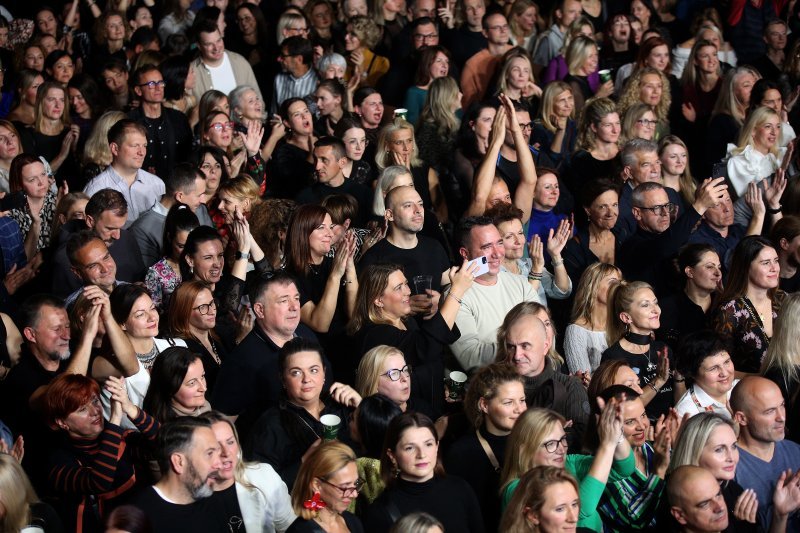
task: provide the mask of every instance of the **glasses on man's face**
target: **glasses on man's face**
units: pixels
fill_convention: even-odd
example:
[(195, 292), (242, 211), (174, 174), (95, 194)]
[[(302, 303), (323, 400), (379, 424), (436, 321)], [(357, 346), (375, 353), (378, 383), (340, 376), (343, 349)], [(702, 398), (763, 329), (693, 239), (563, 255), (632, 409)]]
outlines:
[(208, 315), (212, 310), (216, 312), (217, 306), (215, 301), (206, 304), (202, 304), (198, 306), (193, 308), (193, 309), (198, 311), (200, 315)]
[(637, 122), (640, 125), (647, 127), (654, 127), (658, 124), (656, 120), (642, 119), (638, 119)]
[(542, 444), (542, 447), (544, 447), (548, 453), (555, 453), (559, 446), (561, 446), (565, 449), (569, 448), (568, 447), (568, 443), (567, 436), (565, 435), (560, 439), (547, 441)]
[(354, 486), (348, 487), (342, 487), (334, 484), (322, 478), (317, 478), (322, 482), (332, 487), (341, 491), (341, 497), (344, 498), (355, 496), (361, 489), (366, 481), (360, 478), (355, 481)]
[(432, 33), (428, 34), (416, 34), (413, 36), (415, 40), (421, 42), (428, 41), (428, 42), (433, 40), (438, 37), (438, 33)]
[(166, 83), (164, 80), (158, 80), (156, 81), (150, 81), (137, 85), (140, 87), (146, 87), (150, 89), (154, 89), (156, 87), (164, 87)]
[(509, 25), (507, 24), (503, 24), (505, 25), (499, 25), (489, 26), (488, 29), (492, 31), (508, 31), (509, 29)]
[(666, 214), (673, 214), (677, 211), (678, 207), (675, 203), (667, 203), (650, 207), (638, 207), (638, 209), (645, 210), (649, 211), (655, 215), (662, 216)]
[(211, 128), (217, 131), (221, 131), (226, 130), (228, 131), (233, 129), (234, 127), (234, 123), (232, 122), (216, 122), (211, 125)]
[(388, 377), (392, 381), (396, 381), (400, 380), (402, 374), (407, 377), (411, 376), (412, 369), (409, 365), (405, 365), (402, 369), (391, 369), (381, 375)]
[(532, 131), (532, 122), (527, 122), (529, 123), (520, 123), (518, 124), (522, 131)]

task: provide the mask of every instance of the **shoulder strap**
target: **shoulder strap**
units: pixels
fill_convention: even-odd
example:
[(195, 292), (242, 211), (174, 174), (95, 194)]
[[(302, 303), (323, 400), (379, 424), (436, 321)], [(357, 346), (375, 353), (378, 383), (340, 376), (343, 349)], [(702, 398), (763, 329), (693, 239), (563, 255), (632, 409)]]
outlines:
[(476, 430), (476, 435), (481, 446), (483, 450), (493, 467), (496, 472), (500, 473), (500, 466), (498, 461), (494, 453), (485, 438), (481, 435), (479, 430)]
[(389, 491), (388, 491), (384, 493), (385, 495), (385, 506), (388, 513), (392, 522), (395, 523), (401, 519), (403, 515), (399, 509), (396, 505), (391, 499)]

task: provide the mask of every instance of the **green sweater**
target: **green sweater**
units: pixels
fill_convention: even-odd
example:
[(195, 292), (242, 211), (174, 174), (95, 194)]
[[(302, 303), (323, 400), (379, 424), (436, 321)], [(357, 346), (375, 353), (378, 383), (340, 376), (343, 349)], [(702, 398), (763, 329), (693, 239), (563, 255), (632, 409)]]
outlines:
[[(574, 454), (566, 455), (565, 469), (577, 479), (579, 483), (580, 512), (577, 526), (587, 528), (599, 533), (603, 533), (603, 526), (601, 518), (597, 510), (606, 484), (588, 475), (595, 456)], [(617, 481), (628, 477), (635, 472), (635, 460), (632, 451), (626, 459), (614, 461), (609, 476), (609, 481)], [(519, 479), (514, 479), (503, 489), (502, 502), (502, 510), (504, 511), (511, 499), (519, 483)]]

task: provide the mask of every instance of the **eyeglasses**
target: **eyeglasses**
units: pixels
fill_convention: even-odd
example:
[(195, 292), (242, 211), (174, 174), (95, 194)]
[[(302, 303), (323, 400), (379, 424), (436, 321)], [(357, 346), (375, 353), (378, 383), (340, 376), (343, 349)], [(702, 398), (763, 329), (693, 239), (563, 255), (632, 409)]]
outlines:
[(396, 381), (400, 380), (402, 374), (407, 377), (411, 376), (412, 369), (409, 365), (405, 365), (402, 369), (391, 369), (380, 375), (388, 377), (392, 381)]
[(287, 27), (286, 30), (289, 31), (294, 31), (306, 34), (307, 32), (308, 34), (309, 30), (308, 28), (299, 28)]
[(212, 124), (211, 124), (210, 128), (213, 129), (217, 131), (227, 130), (231, 130), (235, 127), (233, 122), (217, 122)]
[(156, 87), (164, 87), (167, 83), (163, 80), (160, 80), (156, 81), (151, 81), (137, 85), (140, 87), (147, 87), (150, 89), (152, 89)]
[(504, 24), (506, 25), (502, 25), (488, 26), (488, 30), (497, 31), (508, 31), (509, 29), (509, 24)]
[(217, 307), (217, 302), (213, 301), (207, 304), (202, 304), (198, 306), (193, 308), (193, 310), (197, 310), (201, 315), (208, 315), (212, 310), (216, 311)]
[(438, 33), (431, 33), (429, 34), (416, 34), (413, 36), (416, 41), (424, 41), (428, 40), (429, 41), (438, 38)]
[(519, 127), (524, 131), (532, 131), (532, 122), (528, 122), (530, 123), (519, 123)]
[(317, 478), (322, 482), (328, 485), (341, 491), (341, 497), (344, 498), (356, 495), (361, 489), (366, 481), (360, 478), (355, 481), (354, 486), (350, 487), (341, 487), (330, 482), (322, 478)]
[(557, 440), (552, 440), (544, 442), (541, 446), (545, 448), (548, 453), (554, 453), (558, 449), (559, 445), (566, 449), (568, 448), (568, 442), (567, 437), (565, 434), (561, 439)]
[(638, 209), (646, 210), (652, 212), (653, 214), (662, 216), (666, 214), (673, 214), (677, 211), (678, 207), (676, 204), (670, 203), (665, 203), (667, 204), (658, 205), (651, 207), (641, 207), (637, 206)]
[(658, 121), (654, 120), (644, 119), (639, 119), (635, 122), (643, 126), (650, 127), (654, 127), (657, 125)]

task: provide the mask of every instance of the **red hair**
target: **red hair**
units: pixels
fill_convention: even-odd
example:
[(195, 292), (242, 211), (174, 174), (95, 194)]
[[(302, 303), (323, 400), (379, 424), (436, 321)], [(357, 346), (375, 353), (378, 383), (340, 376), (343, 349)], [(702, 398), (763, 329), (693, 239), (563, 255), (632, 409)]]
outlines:
[(46, 423), (53, 429), (57, 429), (56, 420), (63, 419), (100, 395), (100, 388), (97, 382), (90, 378), (80, 374), (62, 374), (54, 379), (47, 388), (44, 399), (44, 410)]

